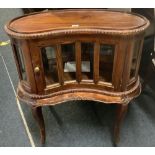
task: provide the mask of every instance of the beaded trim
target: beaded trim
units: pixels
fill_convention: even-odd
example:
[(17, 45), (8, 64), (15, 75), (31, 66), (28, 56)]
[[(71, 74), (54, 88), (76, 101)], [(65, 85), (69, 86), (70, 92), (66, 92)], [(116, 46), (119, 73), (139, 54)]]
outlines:
[(131, 89), (127, 91), (121, 92), (110, 92), (103, 90), (92, 90), (85, 88), (79, 89), (75, 89), (63, 90), (53, 93), (45, 95), (43, 95), (31, 94), (25, 91), (20, 84), (20, 82), (17, 89), (17, 92), (21, 91), (23, 94), (24, 95), (32, 99), (41, 99), (48, 98), (64, 94), (68, 93), (81, 92), (86, 92), (97, 93), (105, 95), (113, 96), (115, 97), (126, 96), (130, 94), (136, 90), (140, 85), (140, 82), (139, 77), (134, 87)]
[(58, 36), (72, 34), (72, 35), (75, 34), (98, 34), (113, 35), (117, 35), (126, 36), (135, 34), (139, 34), (139, 33), (144, 31), (150, 24), (151, 23), (147, 20), (148, 22), (143, 26), (139, 28), (128, 30), (120, 30), (106, 29), (98, 28), (100, 29), (94, 28), (75, 28), (59, 30), (54, 30), (46, 32), (34, 33), (18, 33), (13, 31), (9, 29), (7, 25), (4, 26), (6, 32), (12, 37), (20, 39), (33, 39), (42, 38), (50, 36)]

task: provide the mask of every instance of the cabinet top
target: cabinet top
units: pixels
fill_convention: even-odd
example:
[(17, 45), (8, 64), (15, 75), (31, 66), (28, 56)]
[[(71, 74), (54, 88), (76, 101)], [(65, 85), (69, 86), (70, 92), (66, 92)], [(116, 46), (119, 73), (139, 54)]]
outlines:
[(145, 30), (149, 25), (149, 21), (144, 17), (136, 14), (114, 11), (101, 10), (89, 9), (69, 9), (67, 10), (59, 10), (42, 12), (30, 14), (19, 17), (16, 18), (10, 21), (5, 27), (6, 32), (11, 36), (17, 38), (36, 38), (51, 35), (73, 34), (82, 33), (86, 34), (97, 33), (101, 33), (121, 35), (128, 35), (138, 33)]

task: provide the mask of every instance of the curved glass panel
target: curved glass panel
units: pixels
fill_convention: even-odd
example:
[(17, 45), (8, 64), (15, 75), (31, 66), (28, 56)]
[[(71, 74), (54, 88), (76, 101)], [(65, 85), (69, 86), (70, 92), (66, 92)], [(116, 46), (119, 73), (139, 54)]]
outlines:
[(81, 67), (82, 79), (86, 80), (89, 79), (93, 79), (93, 66), (94, 50), (94, 44), (92, 43), (81, 43)]
[(25, 67), (25, 62), (22, 52), (21, 48), (17, 47), (16, 48), (17, 62), (18, 62), (21, 75), (22, 80), (27, 80), (26, 72)]
[(45, 77), (46, 85), (50, 85), (56, 83), (60, 82), (59, 81), (58, 76), (57, 63), (56, 59), (56, 55), (54, 47), (46, 47), (41, 49), (42, 57), (43, 65), (44, 69), (44, 73)]
[(136, 70), (137, 66), (137, 59), (139, 54), (140, 42), (138, 41), (136, 41), (134, 46), (133, 51), (132, 59), (130, 73), (130, 78), (131, 80), (134, 76), (135, 77)]
[(75, 53), (75, 43), (70, 43), (72, 44), (62, 44), (61, 46), (62, 62), (63, 69), (64, 73), (63, 72), (64, 80), (65, 81), (75, 80), (76, 78), (76, 68)]
[(101, 44), (100, 47), (99, 62), (99, 80), (101, 81), (108, 82), (112, 82), (112, 74), (113, 70), (114, 54), (115, 46), (113, 45)]

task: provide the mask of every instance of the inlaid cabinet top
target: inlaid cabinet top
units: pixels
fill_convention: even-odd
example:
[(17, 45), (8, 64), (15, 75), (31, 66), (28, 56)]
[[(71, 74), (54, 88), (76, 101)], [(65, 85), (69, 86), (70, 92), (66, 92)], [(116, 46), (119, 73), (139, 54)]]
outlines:
[(79, 9), (75, 9), (73, 10), (70, 9), (66, 10), (59, 10), (43, 12), (35, 13), (18, 17), (10, 21), (5, 27), (5, 29), (9, 35), (19, 38), (32, 38), (41, 37), (49, 35), (58, 35), (72, 33), (100, 33), (117, 34), (126, 35), (136, 33), (138, 33), (144, 30), (148, 27), (149, 23), (149, 22), (145, 17), (135, 14), (128, 13), (115, 11), (100, 10), (90, 9), (92, 10), (84, 9), (86, 10)]

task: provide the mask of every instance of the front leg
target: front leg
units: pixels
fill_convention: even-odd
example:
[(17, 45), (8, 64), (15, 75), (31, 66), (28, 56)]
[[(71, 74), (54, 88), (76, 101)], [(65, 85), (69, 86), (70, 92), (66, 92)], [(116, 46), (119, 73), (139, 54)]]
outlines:
[(44, 120), (42, 112), (42, 107), (32, 107), (32, 113), (35, 119), (36, 120), (40, 130), (41, 142), (43, 145), (45, 142), (46, 136), (45, 127)]
[(124, 104), (117, 105), (116, 116), (116, 118), (114, 128), (114, 144), (117, 145), (119, 143), (120, 139), (120, 131), (121, 125), (125, 117), (128, 107), (128, 103), (124, 103)]

